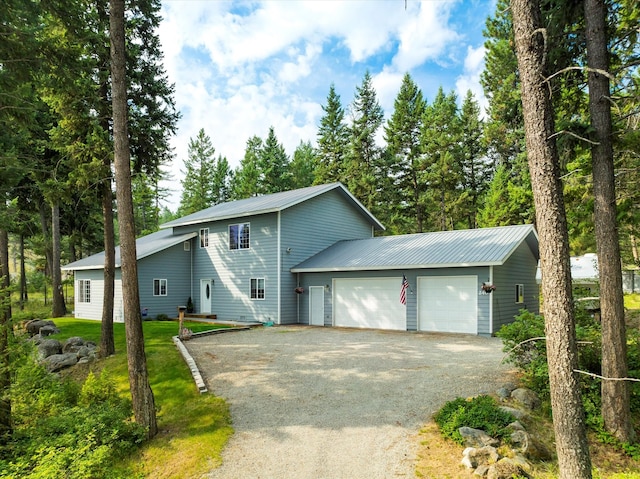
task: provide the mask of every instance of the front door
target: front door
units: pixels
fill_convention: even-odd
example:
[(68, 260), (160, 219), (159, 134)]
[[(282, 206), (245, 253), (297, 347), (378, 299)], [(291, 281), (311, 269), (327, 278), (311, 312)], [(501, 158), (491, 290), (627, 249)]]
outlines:
[(311, 286), (309, 289), (310, 293), (309, 298), (310, 296), (310, 324), (318, 326), (324, 326), (324, 286)]
[(201, 279), (200, 298), (200, 314), (211, 314), (211, 301), (212, 291), (211, 280), (207, 279)]

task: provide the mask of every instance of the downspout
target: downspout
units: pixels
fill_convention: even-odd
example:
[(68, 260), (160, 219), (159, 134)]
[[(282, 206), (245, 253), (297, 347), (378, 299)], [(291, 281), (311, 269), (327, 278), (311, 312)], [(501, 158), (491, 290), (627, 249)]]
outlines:
[(193, 273), (193, 251), (195, 246), (193, 241), (191, 239), (190, 241), (191, 243), (189, 251), (190, 253), (190, 296), (192, 299), (192, 301), (194, 301), (193, 278), (194, 280)]
[[(296, 321), (297, 319), (297, 324), (300, 324), (300, 295), (296, 295), (297, 303), (297, 316)], [(296, 283), (297, 287), (300, 287), (300, 273), (296, 273)]]
[[(493, 294), (489, 294), (489, 335), (492, 336), (493, 334)], [(493, 270), (494, 268), (492, 264), (489, 268), (489, 283), (493, 285), (494, 284), (493, 279)]]
[(281, 241), (281, 211), (278, 211), (277, 216), (277, 324), (281, 324), (281, 271), (282, 267), (281, 260), (282, 262)]

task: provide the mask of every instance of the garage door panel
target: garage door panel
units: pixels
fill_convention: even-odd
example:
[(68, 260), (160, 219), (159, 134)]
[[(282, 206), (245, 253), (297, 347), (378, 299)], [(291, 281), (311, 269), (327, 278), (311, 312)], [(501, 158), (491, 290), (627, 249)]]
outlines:
[(418, 278), (418, 305), (419, 329), (423, 331), (453, 332), (477, 334), (477, 276), (444, 276), (442, 277), (424, 277)]
[(334, 324), (338, 326), (385, 329), (406, 330), (406, 307), (400, 303), (399, 297), (402, 278), (374, 278), (334, 279)]

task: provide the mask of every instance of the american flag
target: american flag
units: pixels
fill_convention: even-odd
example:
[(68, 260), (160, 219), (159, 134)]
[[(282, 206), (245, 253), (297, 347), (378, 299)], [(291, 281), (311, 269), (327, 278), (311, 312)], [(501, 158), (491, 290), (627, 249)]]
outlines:
[(403, 275), (403, 276), (400, 295), (400, 302), (404, 305), (406, 305), (406, 292), (409, 287), (409, 285), (408, 280), (407, 280), (405, 275)]

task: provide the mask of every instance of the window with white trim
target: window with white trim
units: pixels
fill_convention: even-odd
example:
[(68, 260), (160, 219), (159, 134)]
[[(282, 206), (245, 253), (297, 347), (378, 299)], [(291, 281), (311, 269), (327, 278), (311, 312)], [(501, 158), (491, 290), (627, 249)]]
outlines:
[(515, 302), (519, 304), (524, 303), (524, 285), (522, 284), (516, 284), (515, 287)]
[(251, 290), (250, 295), (252, 300), (253, 299), (261, 300), (265, 299), (265, 278), (251, 278)]
[(207, 248), (209, 245), (209, 228), (204, 228), (200, 229), (200, 248)]
[(243, 224), (233, 224), (229, 226), (229, 250), (250, 249), (250, 223), (245, 223)]
[(78, 280), (78, 303), (91, 303), (91, 280)]
[(154, 279), (153, 282), (153, 296), (167, 296), (167, 279)]

